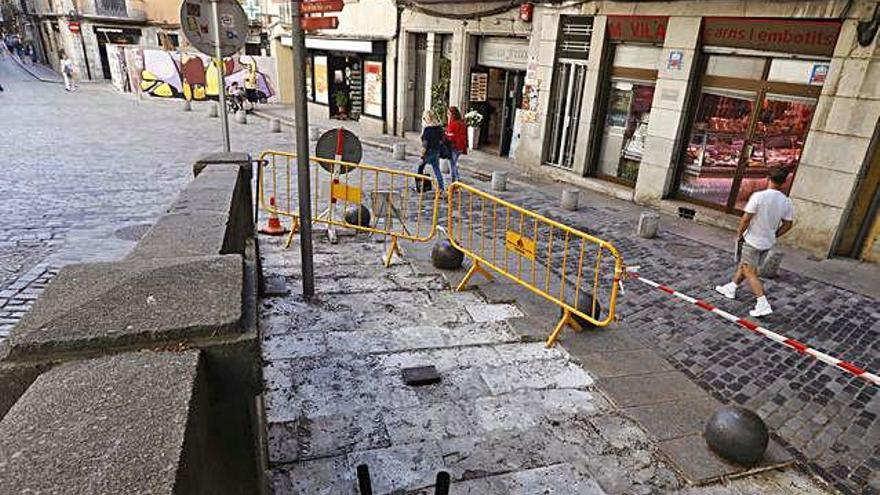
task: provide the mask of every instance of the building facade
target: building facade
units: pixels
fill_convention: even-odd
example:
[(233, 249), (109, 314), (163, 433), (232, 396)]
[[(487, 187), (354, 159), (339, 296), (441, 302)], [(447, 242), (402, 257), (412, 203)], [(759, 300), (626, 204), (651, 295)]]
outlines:
[[(397, 41), (397, 20), (398, 10), (393, 0), (362, 0), (346, 3), (342, 12), (330, 14), (339, 18), (338, 29), (311, 31), (306, 37), (306, 95), (310, 113), (319, 117), (358, 121), (361, 128), (378, 133), (393, 132), (393, 100), (396, 93)], [(291, 17), (288, 3), (276, 5), (280, 22), (272, 32), (272, 52), (277, 59), (281, 102), (292, 103), (292, 44), (290, 34)]]
[(783, 242), (805, 248), (822, 257), (837, 255), (879, 261), (877, 124), (880, 117), (880, 49), (877, 44), (878, 6), (874, 0), (782, 1), (724, 0), (720, 1), (624, 2), (585, 2), (572, 6), (480, 2), (408, 3), (401, 16), (396, 132), (419, 131), (419, 115), (446, 95), (446, 104), (477, 110), (484, 115), (479, 147), (511, 159), (524, 169), (714, 224), (734, 226), (751, 193), (765, 187), (768, 169), (779, 166), (791, 172), (784, 189), (794, 201), (799, 220)]

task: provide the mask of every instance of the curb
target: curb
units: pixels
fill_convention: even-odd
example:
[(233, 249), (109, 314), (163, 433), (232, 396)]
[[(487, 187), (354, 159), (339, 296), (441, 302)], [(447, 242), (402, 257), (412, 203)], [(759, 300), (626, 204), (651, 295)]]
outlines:
[(41, 82), (48, 83), (56, 84), (60, 84), (64, 81), (57, 80), (53, 80), (44, 78), (38, 75), (34, 72), (16, 56), (10, 54), (9, 57), (24, 71), (34, 78)]

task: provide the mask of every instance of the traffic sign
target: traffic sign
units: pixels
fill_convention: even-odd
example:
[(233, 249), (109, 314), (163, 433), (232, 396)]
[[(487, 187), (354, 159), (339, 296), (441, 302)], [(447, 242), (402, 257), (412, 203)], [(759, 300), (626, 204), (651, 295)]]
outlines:
[(79, 33), (80, 31), (80, 23), (76, 21), (70, 21), (68, 24), (68, 28), (71, 33)]
[(330, 16), (326, 17), (302, 17), (300, 23), (304, 31), (309, 31), (327, 29), (335, 29), (338, 27), (339, 21), (337, 17)]
[(311, 0), (302, 2), (301, 7), (301, 14), (312, 14), (332, 12), (341, 12), (345, 4), (343, 0)]
[(181, 5), (180, 17), (182, 29), (188, 41), (199, 51), (213, 57), (216, 56), (216, 47), (213, 17), (212, 3), (217, 2), (220, 37), (220, 51), (223, 58), (233, 55), (244, 47), (248, 33), (248, 19), (243, 9), (237, 0), (184, 0)]

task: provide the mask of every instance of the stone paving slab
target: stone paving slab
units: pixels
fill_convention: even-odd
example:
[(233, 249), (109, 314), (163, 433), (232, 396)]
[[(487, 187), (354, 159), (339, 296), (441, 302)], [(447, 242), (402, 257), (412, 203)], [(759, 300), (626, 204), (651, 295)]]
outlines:
[[(674, 368), (654, 351), (647, 349), (600, 352), (590, 352), (577, 355), (577, 359), (598, 378), (611, 378), (624, 376), (650, 374), (673, 370)], [(613, 332), (607, 332), (610, 336)]]
[(722, 404), (713, 398), (705, 396), (687, 399), (626, 408), (622, 411), (642, 424), (653, 437), (659, 440), (667, 440), (697, 434), (702, 434), (707, 420)]
[(686, 479), (695, 484), (704, 484), (718, 479), (723, 476), (740, 475), (750, 472), (772, 469), (788, 465), (794, 462), (793, 457), (778, 442), (771, 440), (761, 462), (753, 468), (747, 469), (740, 466), (728, 463), (712, 453), (700, 435), (692, 435), (661, 441), (660, 445), (663, 452), (670, 456), (679, 468)]
[(609, 394), (617, 405), (624, 408), (628, 407), (653, 404), (694, 397), (704, 397), (706, 393), (680, 372), (674, 370), (635, 376), (622, 376), (603, 379), (601, 383), (602, 388)]

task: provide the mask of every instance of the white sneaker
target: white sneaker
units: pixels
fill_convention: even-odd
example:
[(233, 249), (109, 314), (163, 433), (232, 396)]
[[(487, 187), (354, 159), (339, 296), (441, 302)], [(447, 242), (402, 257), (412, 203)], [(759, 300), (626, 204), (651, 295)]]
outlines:
[(750, 316), (755, 317), (761, 317), (769, 315), (773, 312), (771, 307), (769, 303), (765, 300), (758, 300), (754, 309), (749, 312)]
[(729, 282), (728, 284), (716, 286), (715, 291), (719, 293), (728, 299), (735, 299), (736, 290), (736, 286)]

